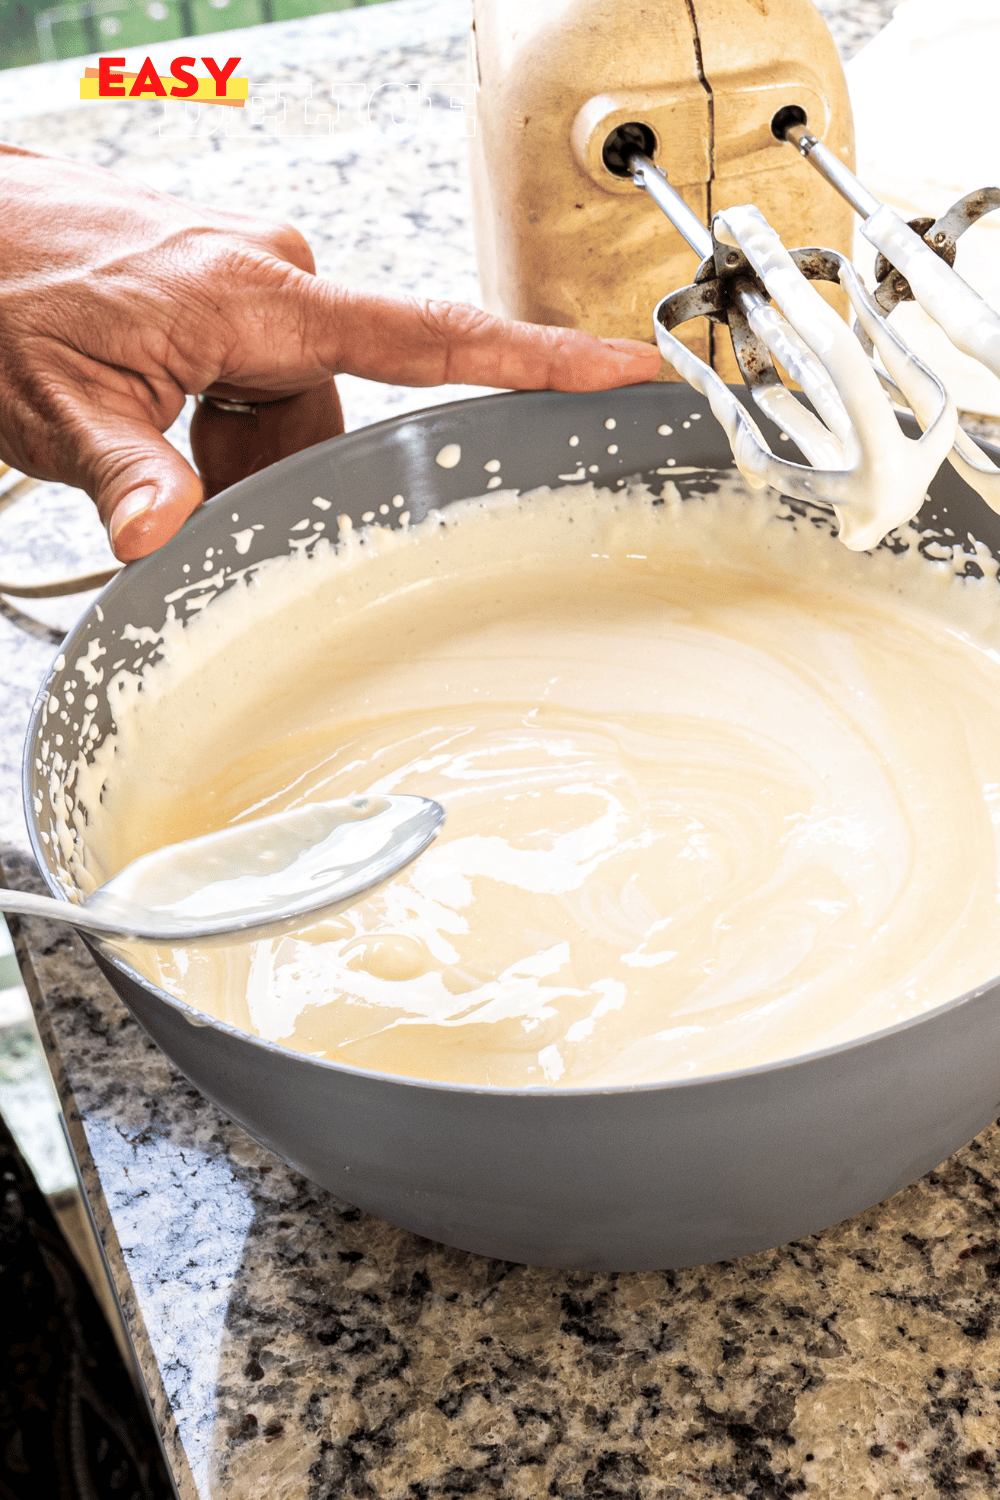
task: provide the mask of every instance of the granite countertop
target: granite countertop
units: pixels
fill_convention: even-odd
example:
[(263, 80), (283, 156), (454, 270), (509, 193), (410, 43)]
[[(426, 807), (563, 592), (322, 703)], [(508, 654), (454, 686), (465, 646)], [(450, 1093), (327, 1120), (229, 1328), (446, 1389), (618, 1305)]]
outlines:
[[(925, 1179), (870, 1212), (801, 1242), (731, 1263), (671, 1272), (587, 1275), (525, 1268), (448, 1250), (364, 1215), (307, 1182), (247, 1138), (187, 1084), (131, 1020), (74, 937), (60, 927), (22, 922), (16, 938), (90, 1200), (182, 1500), (448, 1500), (461, 1495), (599, 1500), (603, 1497), (885, 1497), (990, 1496), (996, 1494), (1000, 1347), (1000, 1134), (994, 1126)], [(395, 4), (223, 36), (214, 48), (249, 59), (255, 109), (185, 125), (175, 115), (161, 132), (160, 106), (69, 103), (79, 62), (0, 75), (0, 129), (6, 139), (98, 163), (195, 199), (295, 219), (314, 246), (321, 270), (361, 285), (476, 299), (463, 142), (447, 104), (463, 87), (466, 15), (464, 0), (398, 0)], [(31, 700), (56, 646), (86, 599), (24, 605), (0, 597), (0, 830), (3, 870), (10, 883), (35, 884), (17, 790), (18, 759)], [(48, 485), (0, 516), (2, 575), (106, 563), (107, 546), (83, 496)], [(311, 126), (304, 101), (326, 99), (335, 86), (419, 81), (434, 101), (435, 128), (404, 140), (370, 128)], [(453, 395), (343, 383), (350, 426)], [(846, 55), (888, 19), (886, 0), (823, 7)]]

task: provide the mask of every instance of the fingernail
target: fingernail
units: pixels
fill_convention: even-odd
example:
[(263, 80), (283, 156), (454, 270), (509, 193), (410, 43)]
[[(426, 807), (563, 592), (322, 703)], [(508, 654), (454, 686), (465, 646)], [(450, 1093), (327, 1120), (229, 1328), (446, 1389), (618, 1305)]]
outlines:
[(152, 509), (156, 499), (156, 490), (147, 487), (134, 490), (123, 499), (115, 508), (110, 519), (108, 530), (112, 546), (116, 549), (125, 531), (133, 526), (136, 521)]

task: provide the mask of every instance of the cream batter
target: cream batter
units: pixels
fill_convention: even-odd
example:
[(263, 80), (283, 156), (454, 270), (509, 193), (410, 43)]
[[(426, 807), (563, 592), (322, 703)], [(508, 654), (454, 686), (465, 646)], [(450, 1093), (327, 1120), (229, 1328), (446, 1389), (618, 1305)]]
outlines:
[(98, 882), (151, 848), (283, 807), (361, 793), (417, 792), (447, 808), (444, 832), (414, 864), (352, 910), (272, 941), (174, 950), (131, 945), (122, 951), (135, 969), (200, 1010), (303, 1052), (397, 1074), (505, 1086), (604, 1086), (674, 1079), (771, 1062), (874, 1031), (948, 1000), (1000, 972), (1000, 734), (1000, 657), (995, 570), (976, 581), (918, 555), (912, 530), (905, 553), (849, 554), (823, 526), (794, 521), (784, 502), (731, 480), (716, 494), (682, 503), (669, 483), (660, 502), (640, 487), (613, 495), (584, 486), (454, 505), (411, 531), (341, 529), (341, 544), (264, 565), (250, 586), (233, 590), (164, 636), (165, 660), (135, 682), (111, 680), (119, 732), (77, 781), (79, 803), (99, 808), (86, 830), (88, 879)]

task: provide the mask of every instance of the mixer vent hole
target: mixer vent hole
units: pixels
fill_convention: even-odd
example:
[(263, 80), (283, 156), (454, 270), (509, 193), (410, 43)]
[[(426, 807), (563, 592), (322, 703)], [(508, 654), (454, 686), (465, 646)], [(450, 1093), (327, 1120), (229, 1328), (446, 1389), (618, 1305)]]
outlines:
[(778, 110), (772, 118), (771, 126), (774, 136), (780, 141), (785, 141), (787, 129), (793, 125), (804, 125), (808, 123), (806, 111), (797, 105), (787, 105)]
[(629, 122), (618, 126), (607, 138), (603, 147), (603, 161), (608, 170), (618, 177), (629, 177), (628, 161), (637, 150), (653, 160), (657, 147), (656, 136), (649, 126), (636, 122)]

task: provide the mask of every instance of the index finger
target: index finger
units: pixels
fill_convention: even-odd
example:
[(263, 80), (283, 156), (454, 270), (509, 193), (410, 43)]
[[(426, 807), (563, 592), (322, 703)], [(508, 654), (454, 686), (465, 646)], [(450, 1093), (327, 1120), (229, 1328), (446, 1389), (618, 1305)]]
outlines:
[(604, 338), (577, 330), (501, 319), (468, 304), (388, 296), (349, 289), (305, 274), (288, 279), (287, 292), (302, 299), (305, 337), (328, 369), (390, 383), (417, 386), (458, 383), (509, 389), (599, 390), (651, 380), (659, 371), (661, 360), (657, 347), (630, 339)]

